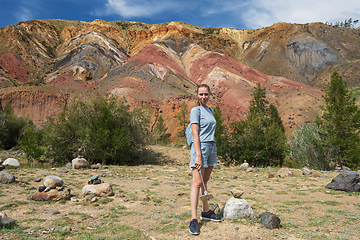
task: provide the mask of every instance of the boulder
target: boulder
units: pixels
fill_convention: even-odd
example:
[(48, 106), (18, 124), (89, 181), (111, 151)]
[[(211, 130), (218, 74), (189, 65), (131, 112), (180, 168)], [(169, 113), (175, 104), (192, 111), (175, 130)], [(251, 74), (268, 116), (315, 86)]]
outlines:
[(5, 161), (1, 164), (5, 166), (20, 167), (20, 165), (19, 161), (13, 158), (9, 158), (5, 160)]
[(59, 191), (55, 189), (51, 189), (50, 191), (46, 192), (37, 192), (31, 195), (31, 199), (37, 201), (57, 201), (65, 199), (65, 200), (69, 200), (71, 197), (70, 193), (70, 189), (67, 187), (63, 187), (61, 191)]
[(244, 163), (239, 166), (240, 170), (247, 170), (249, 167), (249, 165), (245, 160)]
[(15, 220), (7, 216), (6, 213), (0, 213), (0, 226), (4, 225), (13, 224), (15, 223)]
[(105, 196), (112, 196), (114, 195), (113, 190), (110, 184), (108, 183), (101, 183), (103, 184), (91, 185), (86, 185), (82, 188), (82, 192), (81, 195), (84, 196), (92, 194), (96, 194), (95, 195), (100, 197)]
[(281, 221), (279, 217), (272, 213), (268, 212), (265, 212), (261, 214), (261, 223), (267, 228), (273, 229), (274, 228), (279, 228), (280, 226)]
[(79, 157), (72, 160), (72, 168), (75, 169), (88, 168), (90, 166), (89, 162), (85, 159), (80, 157), (79, 159)]
[(311, 175), (312, 173), (312, 171), (306, 168), (303, 168), (302, 171), (302, 175)]
[(11, 174), (9, 174), (5, 171), (0, 171), (0, 183), (4, 184), (11, 183), (15, 181), (15, 176)]
[(62, 186), (64, 183), (62, 179), (56, 176), (47, 176), (44, 180), (44, 186), (46, 187), (50, 187), (48, 188), (53, 189), (56, 188), (58, 186)]
[(332, 179), (333, 180), (324, 187), (326, 188), (335, 190), (339, 190), (347, 192), (359, 192), (360, 190), (359, 177), (359, 173), (354, 171), (342, 171), (339, 175)]
[(292, 176), (293, 174), (290, 170), (289, 168), (280, 168), (282, 169), (278, 170), (277, 174), (281, 177)]
[(248, 202), (244, 199), (242, 198), (237, 198), (231, 197), (227, 202), (224, 207), (223, 211), (223, 215), (224, 219), (232, 220), (235, 219), (247, 216), (248, 217), (250, 217), (253, 213), (253, 211), (251, 207)]

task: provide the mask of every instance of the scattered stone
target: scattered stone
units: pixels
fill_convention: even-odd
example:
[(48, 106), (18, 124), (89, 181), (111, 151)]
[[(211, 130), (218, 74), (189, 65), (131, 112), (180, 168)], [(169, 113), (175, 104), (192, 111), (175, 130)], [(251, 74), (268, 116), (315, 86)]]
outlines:
[(255, 172), (255, 169), (251, 167), (250, 167), (245, 171), (248, 172)]
[(212, 206), (211, 204), (210, 210), (212, 210), (216, 215), (221, 216), (222, 216), (223, 213), (222, 213), (220, 208), (218, 204), (213, 204)]
[(267, 169), (275, 169), (273, 167), (269, 166), (268, 165)]
[(312, 173), (312, 171), (306, 168), (303, 168), (302, 171), (302, 175), (311, 175)]
[(47, 186), (44, 190), (44, 192), (49, 192), (51, 189), (48, 187)]
[(42, 179), (39, 177), (35, 177), (34, 180), (34, 182), (40, 182)]
[(340, 172), (342, 168), (338, 165), (335, 167), (335, 172)]
[(63, 187), (65, 188), (61, 191), (57, 191), (56, 189), (51, 189), (50, 191), (46, 192), (37, 192), (31, 195), (31, 199), (37, 201), (52, 201), (65, 200), (69, 200), (71, 197), (70, 193), (70, 189), (67, 187)]
[(251, 207), (247, 201), (245, 199), (241, 198), (237, 198), (231, 197), (227, 202), (224, 207), (223, 211), (223, 215), (224, 219), (232, 220), (246, 216), (250, 217), (253, 213), (253, 211)]
[(125, 194), (123, 193), (119, 193), (121, 194), (116, 194), (115, 197), (117, 197), (124, 198), (125, 196)]
[(0, 183), (5, 184), (6, 184), (10, 183), (15, 182), (15, 176), (6, 172), (7, 171), (0, 171)]
[(70, 201), (71, 199), (71, 202), (79, 202), (79, 200), (75, 197), (71, 197)]
[(53, 189), (57, 187), (58, 186), (62, 186), (64, 183), (62, 179), (56, 176), (54, 176), (50, 175), (50, 176), (45, 177), (44, 182), (44, 186), (49, 187), (51, 189)]
[(84, 196), (91, 194), (95, 194), (97, 196), (112, 196), (114, 195), (113, 190), (109, 183), (101, 183), (103, 184), (91, 185), (86, 185), (83, 187), (81, 195)]
[(277, 173), (269, 173), (268, 178), (273, 178), (277, 176)]
[(244, 163), (240, 165), (239, 169), (240, 167), (240, 170), (247, 170), (249, 168), (249, 164), (245, 161), (247, 160), (244, 160)]
[(261, 213), (260, 215), (257, 211), (254, 211), (252, 215), (251, 214), (250, 218), (257, 219), (261, 217)]
[(70, 162), (66, 164), (66, 168), (72, 168), (72, 163)]
[(276, 173), (281, 177), (292, 176), (293, 174), (290, 170), (289, 168), (282, 168)]
[(347, 192), (359, 192), (360, 190), (359, 177), (359, 173), (354, 171), (342, 171), (339, 175), (332, 179), (331, 183), (328, 184), (324, 187), (326, 188), (335, 190), (339, 190)]
[(72, 160), (72, 168), (75, 169), (88, 168), (90, 165), (86, 159), (80, 157), (79, 159), (79, 157)]
[(317, 178), (318, 177), (319, 177), (321, 176), (317, 173), (313, 173), (309, 176)]
[(103, 181), (99, 179), (95, 179), (97, 180), (90, 180), (89, 179), (88, 184), (93, 184), (94, 185), (103, 183)]
[(0, 165), (0, 171), (3, 171), (5, 168), (5, 166), (1, 164)]
[(58, 170), (57, 173), (68, 173), (70, 171), (64, 170)]
[(255, 172), (259, 172), (261, 171), (257, 168), (255, 168)]
[(137, 200), (140, 201), (150, 201), (150, 197), (146, 195), (140, 195)]
[(267, 228), (273, 229), (275, 228), (279, 228), (280, 226), (281, 221), (279, 217), (272, 213), (268, 212), (265, 212), (261, 214), (261, 223)]
[(93, 178), (92, 176), (90, 180), (95, 180), (99, 178), (99, 175), (94, 175)]
[(234, 189), (230, 191), (232, 194), (234, 198), (240, 198), (243, 194), (244, 192), (240, 190)]
[(232, 176), (231, 179), (237, 179), (239, 177), (235, 176)]
[[(38, 187), (38, 191), (41, 192), (43, 192), (46, 188), (46, 187), (42, 185)], [(49, 190), (50, 190), (50, 189), (49, 188)]]
[(10, 225), (15, 223), (15, 220), (7, 216), (6, 213), (0, 213), (0, 226), (6, 225)]
[(100, 169), (101, 168), (101, 164), (99, 163), (91, 165), (91, 169)]
[(20, 165), (19, 161), (13, 158), (8, 158), (1, 164), (5, 166), (20, 167)]
[(52, 211), (48, 211), (44, 212), (44, 214), (49, 215), (53, 215), (60, 214), (60, 211), (56, 210), (50, 210)]
[(93, 193), (89, 195), (84, 199), (89, 202), (93, 202), (97, 201), (96, 195)]
[(183, 192), (179, 190), (177, 193), (177, 196), (180, 196), (184, 195), (184, 192)]

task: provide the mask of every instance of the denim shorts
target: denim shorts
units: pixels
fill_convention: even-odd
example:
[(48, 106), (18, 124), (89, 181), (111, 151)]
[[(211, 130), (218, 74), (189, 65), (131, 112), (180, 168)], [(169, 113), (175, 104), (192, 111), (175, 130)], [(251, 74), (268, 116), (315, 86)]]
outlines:
[[(201, 142), (200, 145), (202, 157), (202, 168), (205, 168), (215, 166), (217, 165), (217, 150), (215, 142)], [(195, 149), (194, 148), (194, 144), (192, 144), (191, 147), (191, 153), (190, 151), (191, 158), (190, 167), (195, 167), (196, 155)]]

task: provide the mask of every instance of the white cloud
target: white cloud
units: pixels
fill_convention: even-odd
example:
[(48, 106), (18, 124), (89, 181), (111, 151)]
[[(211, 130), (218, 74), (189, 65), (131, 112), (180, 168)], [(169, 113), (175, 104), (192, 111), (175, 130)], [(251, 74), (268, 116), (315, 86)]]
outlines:
[(138, 17), (149, 17), (164, 11), (171, 10), (182, 1), (176, 2), (178, 1), (167, 1), (149, 0), (145, 1), (139, 0), (108, 0), (108, 2), (106, 5), (108, 15), (109, 14), (116, 14), (120, 15), (125, 18)]
[(14, 14), (16, 15), (14, 15), (18, 22), (21, 21), (27, 21), (33, 19), (32, 11), (30, 9), (23, 7), (22, 7)]
[(125, 18), (157, 17), (165, 22), (169, 20), (173, 14), (182, 17), (182, 21), (191, 23), (194, 16), (198, 16), (198, 21), (206, 22), (220, 26), (227, 26), (231, 25), (238, 28), (249, 28), (251, 29), (265, 27), (279, 22), (298, 23), (325, 22), (329, 22), (334, 23), (338, 21), (343, 21), (350, 18), (354, 19), (360, 19), (360, 0), (346, 0), (342, 2), (338, 0), (303, 0), (299, 1), (285, 0), (218, 0), (119, 0), (107, 0), (106, 7), (106, 11), (97, 15), (111, 15), (115, 14)]
[(248, 9), (244, 16), (245, 16), (244, 20), (249, 28), (257, 28), (271, 25), (278, 22), (300, 23), (323, 22), (330, 22), (343, 21), (350, 18), (356, 19), (360, 19), (360, 1), (356, 0), (347, 0), (343, 3), (336, 0), (303, 0), (299, 1), (279, 0), (274, 0), (270, 1), (266, 0), (257, 0), (251, 1), (251, 5)]

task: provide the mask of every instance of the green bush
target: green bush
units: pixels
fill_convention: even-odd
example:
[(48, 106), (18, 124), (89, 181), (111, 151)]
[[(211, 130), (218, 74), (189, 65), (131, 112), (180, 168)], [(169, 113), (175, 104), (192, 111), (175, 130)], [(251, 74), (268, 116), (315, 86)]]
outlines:
[(306, 167), (314, 169), (325, 170), (329, 170), (331, 167), (330, 161), (328, 159), (325, 152), (320, 143), (322, 142), (320, 131), (319, 127), (315, 124), (305, 125), (299, 126), (294, 130), (292, 134), (289, 138), (288, 145), (288, 150), (287, 154), (290, 160), (297, 163), (301, 167)]
[(115, 164), (131, 164), (135, 162), (136, 155), (138, 148), (146, 142), (147, 138), (148, 117), (139, 109), (130, 110), (125, 101), (117, 101), (116, 96), (111, 95), (106, 98), (100, 98), (89, 100), (82, 100), (76, 99), (66, 106), (56, 115), (48, 118), (48, 122), (44, 130), (44, 141), (46, 144), (45, 155), (53, 159), (56, 164), (63, 164), (69, 161), (76, 156), (77, 149), (81, 148), (83, 157), (87, 159), (90, 163)]
[(14, 147), (18, 144), (19, 139), (27, 125), (32, 121), (28, 119), (18, 116), (14, 113), (12, 108), (9, 102), (7, 102), (4, 107), (5, 108), (1, 111), (0, 109), (0, 149), (4, 149), (6, 150), (10, 149)]
[(283, 124), (276, 107), (271, 104), (269, 105), (265, 97), (266, 93), (266, 89), (261, 87), (259, 83), (255, 88), (255, 89), (246, 120), (235, 121), (230, 124), (230, 135), (228, 143), (226, 144), (227, 152), (224, 158), (225, 164), (241, 164), (246, 160), (250, 165), (259, 166), (282, 166), (285, 155), (286, 147), (286, 139)]
[(26, 128), (25, 127), (24, 133), (21, 137), (20, 141), (18, 143), (18, 147), (22, 150), (23, 150), (28, 160), (32, 159), (37, 160), (39, 160), (41, 156), (43, 156), (44, 152), (43, 141), (44, 130), (41, 125), (40, 127), (35, 126), (31, 121)]

